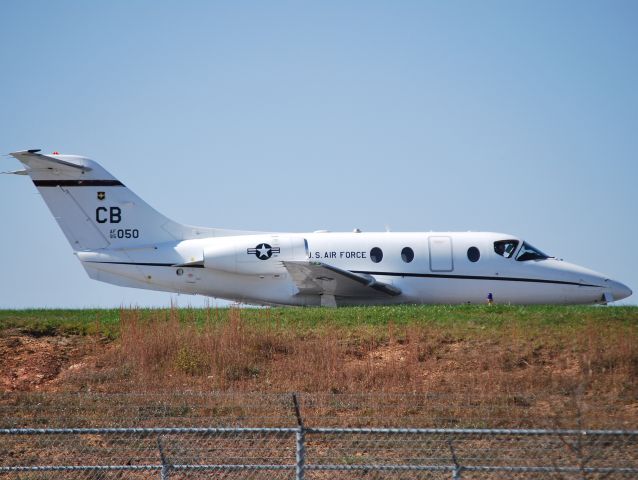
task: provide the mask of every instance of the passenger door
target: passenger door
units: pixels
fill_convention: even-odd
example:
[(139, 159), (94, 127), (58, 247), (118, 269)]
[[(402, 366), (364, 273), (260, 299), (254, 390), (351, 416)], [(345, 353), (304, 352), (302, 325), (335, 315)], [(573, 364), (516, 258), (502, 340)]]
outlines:
[(428, 238), (429, 244), (429, 252), (430, 270), (433, 272), (449, 272), (453, 271), (452, 242), (451, 237), (445, 236), (432, 236)]

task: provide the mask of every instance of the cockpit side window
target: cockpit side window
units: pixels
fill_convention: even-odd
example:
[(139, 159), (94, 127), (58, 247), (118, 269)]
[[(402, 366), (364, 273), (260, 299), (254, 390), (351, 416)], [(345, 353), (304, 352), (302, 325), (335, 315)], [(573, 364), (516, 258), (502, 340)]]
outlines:
[(503, 240), (494, 242), (494, 250), (497, 254), (506, 258), (511, 258), (515, 251), (519, 243), (517, 240)]
[(526, 242), (524, 242), (516, 258), (517, 261), (542, 260), (550, 257)]

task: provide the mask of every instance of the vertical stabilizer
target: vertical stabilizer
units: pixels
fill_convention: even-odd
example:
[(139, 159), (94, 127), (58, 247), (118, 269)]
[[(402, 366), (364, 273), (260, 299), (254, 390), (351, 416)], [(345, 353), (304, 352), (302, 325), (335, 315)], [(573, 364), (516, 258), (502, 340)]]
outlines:
[(198, 237), (214, 234), (213, 229), (199, 229), (179, 224), (169, 219), (155, 210), (97, 163), (81, 156), (52, 154), (44, 156), (34, 149), (10, 154), (26, 166), (26, 170), (19, 172), (30, 177), (75, 251), (109, 248), (126, 248)]

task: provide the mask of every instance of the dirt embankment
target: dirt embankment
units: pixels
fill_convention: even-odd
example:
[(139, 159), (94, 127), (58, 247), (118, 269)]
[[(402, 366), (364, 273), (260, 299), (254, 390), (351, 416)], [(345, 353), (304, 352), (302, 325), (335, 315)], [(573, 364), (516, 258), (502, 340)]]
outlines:
[(506, 398), (507, 407), (498, 413), (506, 417), (518, 414), (541, 418), (553, 415), (564, 415), (575, 406), (573, 398), (584, 399), (592, 417), (604, 422), (607, 417), (615, 424), (637, 424), (638, 417), (638, 331), (633, 324), (607, 322), (585, 323), (567, 328), (553, 326), (529, 328), (519, 323), (496, 328), (467, 324), (449, 326), (416, 321), (401, 325), (386, 324), (344, 327), (319, 325), (301, 328), (243, 321), (241, 312), (230, 314), (228, 319), (201, 324), (171, 317), (141, 318), (135, 311), (123, 312), (116, 341), (97, 334), (81, 335), (31, 335), (17, 328), (5, 329), (0, 335), (0, 391), (126, 393), (181, 392), (209, 392), (216, 391), (274, 393), (293, 392), (349, 394), (360, 393), (384, 393), (437, 394), (470, 405), (474, 402), (489, 408)]
[(97, 359), (115, 346), (94, 337), (79, 335), (58, 335), (36, 336), (23, 333), (19, 328), (4, 330), (0, 335), (0, 391), (55, 391), (59, 389), (64, 389), (65, 378), (72, 376), (74, 372), (95, 368)]

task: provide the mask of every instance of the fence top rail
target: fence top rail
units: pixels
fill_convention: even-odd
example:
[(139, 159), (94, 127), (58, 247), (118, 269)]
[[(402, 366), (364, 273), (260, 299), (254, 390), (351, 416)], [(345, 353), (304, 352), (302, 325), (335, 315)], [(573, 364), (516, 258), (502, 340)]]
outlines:
[[(393, 464), (319, 465), (305, 464), (304, 469), (310, 471), (358, 471), (362, 470), (379, 471), (463, 471), (486, 472), (514, 472), (559, 473), (616, 473), (631, 474), (638, 473), (638, 468), (630, 467), (592, 467), (570, 466), (494, 466), (472, 465), (411, 465)], [(165, 468), (172, 470), (234, 471), (239, 470), (290, 470), (296, 467), (291, 464), (280, 465), (272, 464), (171, 464), (167, 465), (157, 464), (148, 464), (144, 465), (82, 465), (76, 466), (54, 465), (32, 466), (16, 466), (0, 467), (0, 473), (14, 472), (61, 471), (138, 471), (159, 470)]]
[(134, 428), (119, 427), (115, 428), (20, 428), (0, 429), (0, 435), (39, 435), (62, 434), (76, 435), (79, 434), (114, 434), (118, 433), (135, 434), (183, 434), (192, 433), (203, 434), (226, 433), (246, 433), (251, 432), (274, 433), (294, 433), (300, 430), (298, 427), (214, 427), (160, 427)]
[(585, 436), (588, 435), (606, 435), (634, 436), (638, 435), (638, 430), (598, 430), (564, 429), (500, 429), (478, 428), (332, 428), (306, 428), (305, 431), (309, 433), (378, 433), (399, 434), (403, 433), (410, 434), (452, 434), (475, 435), (564, 435), (574, 436), (579, 435)]
[(158, 470), (164, 467), (160, 464), (147, 464), (143, 465), (81, 465), (77, 466), (59, 465), (25, 466), (0, 466), (0, 473), (13, 472), (35, 472), (42, 471), (46, 472), (51, 471), (123, 471), (130, 470), (137, 471)]
[(638, 430), (589, 430), (567, 429), (493, 429), (451, 428), (350, 428), (266, 427), (162, 427), (135, 428), (117, 427), (119, 428), (18, 428), (0, 429), (0, 435), (40, 435), (63, 434), (114, 434), (118, 433), (137, 434), (185, 434), (190, 433), (201, 434), (258, 432), (265, 433), (294, 433), (302, 429), (307, 433), (342, 434), (346, 433), (367, 434), (448, 434), (471, 435), (504, 435), (537, 436), (547, 435), (570, 436), (638, 436)]

